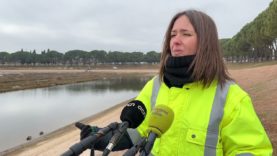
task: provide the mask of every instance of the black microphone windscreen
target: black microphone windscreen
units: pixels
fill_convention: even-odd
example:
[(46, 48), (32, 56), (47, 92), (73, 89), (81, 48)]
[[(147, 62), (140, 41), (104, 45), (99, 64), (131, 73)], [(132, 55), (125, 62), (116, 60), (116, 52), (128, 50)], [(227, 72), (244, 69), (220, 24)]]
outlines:
[(134, 101), (129, 102), (123, 109), (120, 116), (121, 121), (127, 121), (129, 124), (129, 128), (137, 128), (143, 121), (146, 115), (146, 109), (144, 105), (141, 101), (137, 100), (132, 100)]

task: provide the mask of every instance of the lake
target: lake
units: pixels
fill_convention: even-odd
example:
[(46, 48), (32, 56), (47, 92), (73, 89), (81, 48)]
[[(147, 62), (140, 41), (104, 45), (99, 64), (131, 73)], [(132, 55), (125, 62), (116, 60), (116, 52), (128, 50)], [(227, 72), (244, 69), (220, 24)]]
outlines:
[(40, 136), (39, 132), (49, 133), (67, 125), (80, 120), (109, 108), (121, 102), (132, 98), (136, 96), (150, 77), (133, 77), (129, 78), (119, 77), (120, 78), (105, 79), (94, 81), (67, 85), (55, 86), (47, 88), (43, 88), (9, 92), (0, 94), (0, 121), (1, 125), (0, 134), (0, 151), (2, 151), (26, 142), (27, 136), (31, 136), (33, 139)]

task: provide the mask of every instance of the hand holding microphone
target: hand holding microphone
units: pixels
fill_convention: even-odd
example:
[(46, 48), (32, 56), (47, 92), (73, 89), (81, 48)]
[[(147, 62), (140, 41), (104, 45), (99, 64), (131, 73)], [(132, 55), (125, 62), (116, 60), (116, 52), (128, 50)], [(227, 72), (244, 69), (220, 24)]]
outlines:
[[(98, 132), (88, 136), (84, 138), (78, 143), (75, 144), (68, 149), (70, 150), (68, 150), (61, 155), (63, 156), (73, 156), (81, 154), (83, 151), (89, 148), (90, 148), (95, 145), (98, 141), (100, 139), (104, 136), (105, 136), (110, 132), (116, 129), (118, 125), (119, 124), (114, 122), (108, 125), (108, 126), (101, 129)], [(81, 127), (83, 128), (87, 126), (81, 123), (76, 123), (76, 127)]]
[(144, 105), (141, 101), (135, 100), (130, 102), (123, 108), (123, 109), (121, 113), (120, 118), (122, 122), (118, 127), (115, 133), (111, 139), (110, 139), (109, 143), (106, 148), (103, 152), (103, 156), (107, 156), (113, 149), (118, 142), (126, 132), (127, 128), (137, 128), (143, 121), (146, 115), (146, 109)]
[[(71, 146), (69, 150), (62, 154), (64, 156), (79, 155), (85, 150), (89, 148), (94, 147), (94, 149), (103, 151), (105, 149), (102, 155), (108, 155), (112, 149), (118, 150), (122, 150), (128, 148), (132, 146), (130, 139), (126, 131), (127, 128), (135, 128), (139, 126), (145, 118), (146, 114), (146, 109), (143, 103), (137, 100), (135, 100), (128, 103), (123, 109), (120, 118), (123, 122), (119, 124), (115, 122), (108, 125), (107, 127), (101, 128), (95, 126), (85, 125), (81, 123), (76, 123), (76, 127), (82, 130), (80, 135), (81, 141), (72, 146)], [(120, 140), (119, 146), (114, 147)]]
[(80, 140), (82, 140), (90, 135), (96, 134), (101, 128), (100, 128), (96, 126), (85, 125), (85, 124), (78, 122), (77, 123), (76, 121), (75, 126), (81, 130), (80, 136)]
[(149, 122), (149, 126), (147, 130), (149, 133), (148, 138), (143, 137), (131, 148), (122, 156), (135, 156), (138, 151), (140, 151), (141, 155), (145, 156), (149, 154), (153, 146), (155, 140), (158, 136), (158, 138), (168, 130), (171, 125), (174, 118), (174, 114), (172, 110), (168, 107), (164, 105), (159, 105), (155, 107), (150, 115)]

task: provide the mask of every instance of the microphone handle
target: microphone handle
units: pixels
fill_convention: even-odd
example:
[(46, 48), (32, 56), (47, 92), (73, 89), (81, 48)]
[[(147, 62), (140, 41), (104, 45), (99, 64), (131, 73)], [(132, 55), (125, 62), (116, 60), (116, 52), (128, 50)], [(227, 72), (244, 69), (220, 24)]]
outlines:
[(94, 144), (95, 144), (99, 137), (100, 136), (94, 135), (90, 135), (92, 136), (89, 136), (84, 139), (78, 143), (75, 144), (69, 148), (70, 149), (61, 155), (63, 156), (72, 156), (79, 155), (85, 150)]
[(141, 155), (145, 155), (144, 154), (148, 155), (151, 151), (151, 148), (152, 150), (156, 137), (157, 139), (157, 134), (156, 134), (152, 132), (151, 131), (148, 137), (148, 140), (144, 148), (144, 151), (142, 151)]
[(142, 138), (131, 148), (127, 150), (123, 156), (135, 156), (138, 151), (144, 146), (146, 142), (146, 138), (144, 137)]
[(118, 123), (111, 123), (111, 124), (104, 128), (103, 128), (96, 133), (97, 134), (91, 135), (85, 138), (78, 143), (75, 144), (69, 148), (70, 149), (61, 155), (63, 156), (72, 156), (79, 155), (85, 150), (94, 145), (98, 140), (100, 138), (108, 133), (108, 132), (117, 128)]
[(111, 152), (114, 147), (118, 142), (124, 134), (129, 126), (129, 123), (126, 121), (123, 122), (118, 125), (117, 131), (116, 129), (114, 136), (113, 134), (113, 136), (110, 140), (109, 143), (103, 152), (102, 156), (106, 156)]

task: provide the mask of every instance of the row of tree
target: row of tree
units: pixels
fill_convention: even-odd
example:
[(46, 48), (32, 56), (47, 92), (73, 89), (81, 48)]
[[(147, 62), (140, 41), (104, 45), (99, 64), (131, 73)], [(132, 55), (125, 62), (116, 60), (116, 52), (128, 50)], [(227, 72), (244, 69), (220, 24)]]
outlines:
[(0, 52), (0, 64), (5, 65), (69, 65), (73, 66), (80, 65), (91, 65), (111, 63), (113, 64), (144, 63), (158, 63), (160, 58), (160, 53), (153, 51), (148, 52), (145, 54), (141, 52), (118, 52), (120, 51), (107, 52), (103, 50), (96, 50), (88, 52), (81, 50), (72, 50), (65, 53), (64, 54), (57, 51), (47, 49), (47, 51), (42, 51), (40, 55), (35, 52), (37, 51), (29, 52), (23, 50), (16, 52), (12, 53), (4, 52)]
[(277, 0), (273, 0), (267, 9), (259, 14), (253, 21), (245, 25), (236, 35), (229, 39), (222, 39), (221, 42), (226, 60), (232, 62), (255, 62), (266, 61), (274, 59), (277, 60), (277, 4)]

